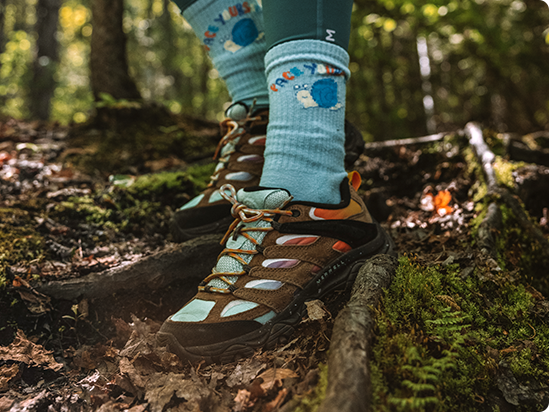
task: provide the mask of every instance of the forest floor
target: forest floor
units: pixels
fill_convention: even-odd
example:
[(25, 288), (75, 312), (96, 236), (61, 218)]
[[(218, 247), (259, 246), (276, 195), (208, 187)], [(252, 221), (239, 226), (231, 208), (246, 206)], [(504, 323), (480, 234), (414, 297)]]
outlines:
[[(192, 295), (217, 258), (219, 235), (179, 245), (172, 243), (167, 223), (177, 207), (203, 189), (213, 169), (211, 157), (219, 137), (217, 125), (195, 119), (170, 117), (153, 127), (116, 125), (107, 131), (83, 126), (68, 127), (7, 119), (0, 121), (0, 411), (78, 411), (82, 410), (177, 411), (314, 411), (322, 403), (330, 371), (326, 369), (334, 320), (350, 296), (347, 292), (327, 302), (311, 301), (308, 312), (289, 342), (229, 364), (185, 364), (157, 344), (153, 336), (167, 316), (179, 309)], [(505, 201), (488, 193), (480, 164), (466, 137), (456, 130), (433, 142), (382, 146), (370, 145), (354, 166), (364, 179), (361, 192), (372, 213), (394, 237), (400, 258), (394, 279), (376, 310), (371, 370), (373, 410), (543, 411), (549, 402), (549, 262), (544, 243), (532, 237)], [(486, 141), (497, 156), (494, 165), (499, 184), (520, 197), (530, 223), (547, 238), (549, 234), (547, 185), (549, 168), (509, 160), (507, 136), (485, 130)], [(482, 233), (491, 202), (500, 210), (500, 225), (487, 228), (496, 239), (491, 248), (482, 246)], [(530, 144), (544, 145), (547, 133), (517, 138)]]

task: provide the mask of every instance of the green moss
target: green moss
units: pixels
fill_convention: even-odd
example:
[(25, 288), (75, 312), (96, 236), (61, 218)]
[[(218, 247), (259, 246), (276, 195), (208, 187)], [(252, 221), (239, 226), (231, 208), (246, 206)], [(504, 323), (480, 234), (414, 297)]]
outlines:
[(304, 397), (300, 398), (293, 398), (299, 402), (298, 406), (294, 410), (294, 412), (313, 412), (317, 410), (325, 397), (328, 381), (328, 366), (324, 364), (319, 364), (319, 380), (315, 388), (311, 393)]
[(496, 156), (496, 160), (493, 164), (493, 167), (498, 183), (502, 184), (510, 188), (510, 189), (514, 189), (515, 185), (514, 179), (512, 175), (515, 170), (526, 165), (526, 163), (522, 162), (512, 162), (505, 160), (499, 156)]
[(35, 223), (26, 211), (14, 207), (9, 209), (0, 209), (0, 288), (5, 287), (7, 280), (5, 271), (8, 266), (20, 264), (26, 264), (32, 261), (40, 261), (44, 256), (44, 242), (41, 236), (34, 229)]
[[(372, 376), (374, 388), (374, 409), (382, 411), (403, 411), (414, 410), (445, 411), (449, 410), (474, 411), (492, 410), (490, 406), (479, 401), (487, 399), (490, 391), (497, 391), (497, 363), (493, 356), (493, 349), (504, 359), (519, 382), (533, 381), (546, 382), (549, 378), (549, 364), (543, 360), (549, 357), (548, 339), (549, 327), (532, 313), (533, 299), (524, 286), (506, 282), (505, 274), (501, 275), (502, 283), (497, 285), (491, 281), (482, 281), (474, 275), (462, 280), (458, 264), (442, 267), (426, 267), (405, 256), (401, 261), (391, 287), (386, 292), (380, 308), (377, 312), (376, 339), (373, 351)], [(528, 339), (529, 351), (509, 349)], [(515, 410), (533, 410), (522, 406)], [(538, 335), (533, 337), (533, 328)], [(543, 405), (536, 405), (540, 411)]]
[[(139, 177), (130, 185), (131, 178), (124, 179), (120, 175), (118, 181), (129, 185), (114, 185), (98, 190), (90, 196), (73, 197), (56, 205), (49, 217), (59, 220), (68, 220), (75, 224), (84, 223), (103, 229), (108, 229), (115, 233), (119, 232), (132, 233), (136, 235), (159, 233), (168, 234), (167, 224), (173, 211), (205, 188), (215, 166), (213, 163), (206, 165), (194, 166), (182, 171), (143, 175)], [(98, 242), (103, 239), (93, 239)]]

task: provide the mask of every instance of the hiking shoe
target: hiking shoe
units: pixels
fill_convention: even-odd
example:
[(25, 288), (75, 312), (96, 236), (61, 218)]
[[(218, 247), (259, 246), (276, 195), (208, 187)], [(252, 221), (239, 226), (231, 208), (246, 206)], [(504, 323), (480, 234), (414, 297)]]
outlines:
[(394, 243), (378, 223), (373, 220), (356, 190), (360, 184), (360, 176), (355, 172), (340, 185), (342, 202), (337, 205), (317, 204), (309, 202), (292, 202), (292, 197), (286, 190), (257, 187), (242, 189), (236, 194), (231, 185), (224, 185), (220, 191), (232, 205), (232, 215), (236, 218), (227, 233), (225, 247), (210, 275), (200, 284), (198, 294), (180, 310), (165, 321), (157, 335), (157, 341), (185, 361), (232, 362), (236, 357), (252, 355), (256, 349), (270, 348), (289, 337), (305, 312), (306, 301), (322, 298), (336, 290), (350, 289), (361, 266), (373, 255), (384, 253), (394, 254)]
[[(177, 210), (170, 222), (171, 233), (175, 242), (182, 242), (206, 234), (225, 232), (233, 220), (230, 212), (231, 204), (222, 197), (219, 189), (225, 184), (230, 183), (237, 191), (242, 188), (258, 186), (264, 161), (264, 154), (269, 110), (258, 111), (252, 115), (243, 104), (237, 104), (234, 111), (241, 120), (236, 120), (228, 118), (221, 122), (221, 127), (223, 136), (219, 143), (214, 157), (218, 162), (214, 173), (208, 186), (204, 191)], [(361, 132), (349, 122), (345, 120), (345, 163), (347, 167), (351, 167), (364, 150), (364, 143)]]
[(214, 157), (218, 161), (215, 171), (207, 188), (200, 194), (181, 207), (174, 215), (170, 223), (171, 232), (175, 242), (181, 242), (199, 236), (212, 233), (224, 233), (233, 220), (231, 213), (231, 204), (222, 197), (219, 189), (225, 184), (230, 184), (237, 190), (246, 187), (255, 186), (259, 184), (264, 160), (263, 156), (265, 148), (266, 132), (268, 120), (268, 110), (263, 110), (252, 115), (248, 112), (241, 120), (226, 119), (221, 122), (221, 127), (223, 136), (218, 145)]

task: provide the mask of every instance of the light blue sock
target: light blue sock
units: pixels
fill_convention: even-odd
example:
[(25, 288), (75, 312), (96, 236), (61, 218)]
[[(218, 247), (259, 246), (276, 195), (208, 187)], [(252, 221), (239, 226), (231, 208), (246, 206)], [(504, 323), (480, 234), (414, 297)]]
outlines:
[(286, 189), (298, 200), (335, 204), (340, 202), (339, 186), (346, 175), (344, 164), (345, 150), (344, 152), (345, 83), (350, 74), (348, 69), (349, 57), (347, 52), (339, 46), (318, 40), (297, 40), (280, 44), (274, 47), (266, 54), (265, 61), (267, 79), (269, 87), (270, 113), (265, 154), (265, 162), (261, 179), (261, 186)]
[(183, 15), (203, 43), (212, 59), (214, 66), (225, 81), (230, 94), (234, 102), (242, 102), (250, 106), (255, 98), (257, 106), (268, 106), (268, 96), (264, 65), (264, 58), (267, 48), (264, 34), (262, 9), (255, 0), (236, 2), (232, 0), (198, 0), (183, 11)]

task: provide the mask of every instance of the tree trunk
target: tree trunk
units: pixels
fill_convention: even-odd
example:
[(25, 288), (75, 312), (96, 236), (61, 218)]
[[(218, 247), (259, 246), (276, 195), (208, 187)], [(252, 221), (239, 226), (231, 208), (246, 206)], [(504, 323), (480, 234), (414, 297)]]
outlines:
[[(5, 0), (0, 0), (0, 54), (4, 53), (5, 47), (5, 42), (6, 42), (4, 30), (5, 24), (5, 10), (7, 1)], [(0, 63), (0, 68), (1, 66), (1, 61)]]
[(128, 74), (128, 65), (126, 51), (126, 37), (122, 25), (124, 4), (122, 0), (92, 0), (91, 4), (93, 28), (91, 43), (91, 49), (90, 62), (92, 91), (96, 100), (100, 100), (102, 93), (106, 93), (117, 99), (141, 99), (140, 94), (134, 82)]
[(36, 45), (37, 49), (33, 64), (33, 81), (31, 91), (31, 102), (30, 107), (33, 119), (48, 120), (51, 112), (51, 99), (55, 90), (56, 84), (54, 77), (56, 67), (59, 60), (58, 47), (58, 43), (56, 36), (60, 4), (60, 0), (38, 0), (36, 8), (37, 22), (36, 20), (35, 30), (37, 34), (37, 41)]

